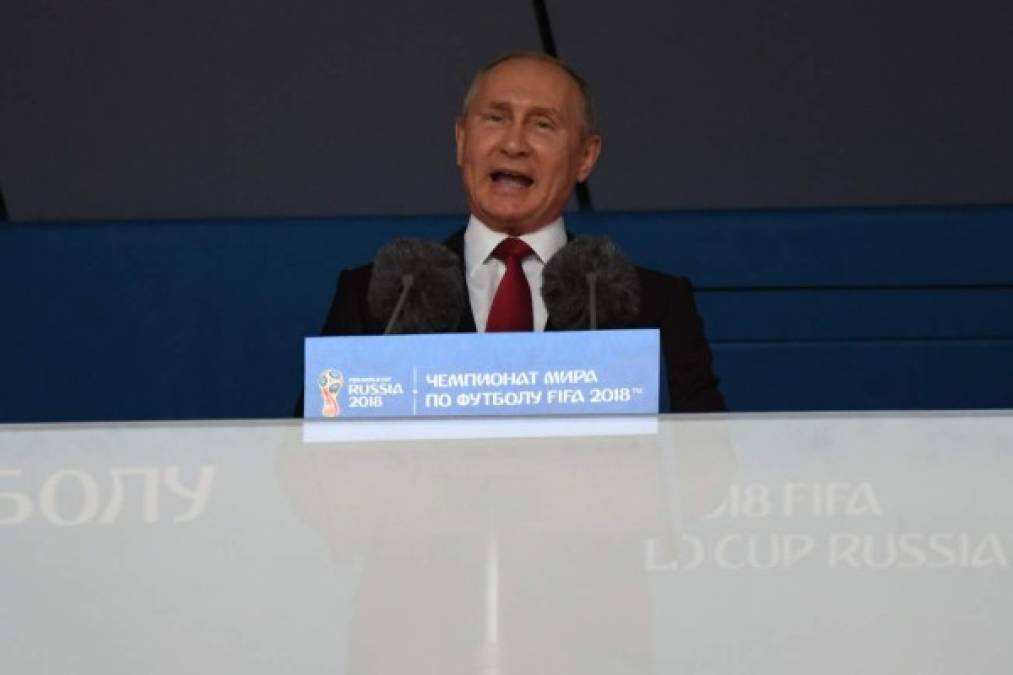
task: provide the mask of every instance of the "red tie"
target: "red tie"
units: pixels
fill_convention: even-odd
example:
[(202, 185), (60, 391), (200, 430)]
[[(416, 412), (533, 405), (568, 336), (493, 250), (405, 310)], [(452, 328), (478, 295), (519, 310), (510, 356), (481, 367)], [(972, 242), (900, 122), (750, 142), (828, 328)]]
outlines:
[(508, 238), (501, 241), (491, 255), (505, 263), (506, 271), (497, 288), (489, 313), (486, 326), (486, 332), (523, 331), (533, 331), (532, 297), (528, 281), (522, 269), (522, 261), (534, 252), (525, 242), (516, 238)]

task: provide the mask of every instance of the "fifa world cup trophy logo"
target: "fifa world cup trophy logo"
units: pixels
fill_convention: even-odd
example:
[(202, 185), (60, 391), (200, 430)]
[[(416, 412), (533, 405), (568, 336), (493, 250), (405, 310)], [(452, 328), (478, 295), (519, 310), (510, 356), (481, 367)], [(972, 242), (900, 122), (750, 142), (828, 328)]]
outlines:
[(342, 372), (334, 369), (328, 369), (321, 372), (318, 378), (318, 382), (323, 403), (321, 414), (325, 417), (335, 417), (341, 415), (341, 410), (338, 398), (339, 393), (344, 383), (344, 378)]

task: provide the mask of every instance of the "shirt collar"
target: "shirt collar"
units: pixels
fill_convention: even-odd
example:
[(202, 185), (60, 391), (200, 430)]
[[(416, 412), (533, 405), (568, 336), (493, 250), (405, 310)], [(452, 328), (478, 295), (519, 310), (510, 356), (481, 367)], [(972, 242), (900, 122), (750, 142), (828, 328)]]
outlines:
[[(509, 235), (492, 230), (475, 216), (471, 214), (464, 236), (464, 250), (466, 270), (469, 277), (482, 265), (486, 262), (497, 245)], [(519, 238), (529, 245), (541, 261), (545, 263), (557, 252), (567, 244), (563, 218), (559, 218), (531, 233), (521, 235)]]

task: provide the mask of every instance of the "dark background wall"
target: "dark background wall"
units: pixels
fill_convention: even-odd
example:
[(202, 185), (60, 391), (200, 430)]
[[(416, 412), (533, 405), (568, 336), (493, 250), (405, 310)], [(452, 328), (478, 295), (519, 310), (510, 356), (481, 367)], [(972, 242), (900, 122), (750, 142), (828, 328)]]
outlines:
[(556, 48), (596, 87), (606, 151), (590, 185), (590, 203), (566, 220), (575, 232), (607, 232), (639, 263), (693, 278), (727, 399), (734, 410), (1013, 408), (1013, 156), (1010, 12), (1004, 0), (973, 0), (958, 7), (935, 0), (716, 2), (581, 3), (567, 0), (478, 4), (397, 0), (364, 4), (317, 0), (289, 3), (217, 0), (63, 3), (47, 0), (5, 0), (0, 6), (0, 193), (9, 213), (0, 215), (0, 422), (286, 416), (300, 387), (302, 337), (318, 332), (340, 268), (365, 262), (391, 236), (442, 238), (464, 223), (464, 205), (453, 161), (452, 120), (475, 67), (506, 50)]
[(0, 180), (12, 218), (22, 220), (301, 216), (311, 215), (456, 213), (464, 209), (453, 164), (452, 118), (475, 67), (507, 50), (542, 48), (536, 6), (545, 5), (558, 52), (588, 77), (597, 92), (606, 140), (603, 161), (590, 183), (594, 205), (602, 210), (642, 210), (1013, 203), (1013, 13), (1007, 0), (968, 0), (958, 6), (942, 0), (740, 0), (591, 3), (574, 0), (479, 2), (383, 0), (367, 3), (321, 0), (282, 3), (259, 0), (110, 0), (76, 3), (51, 0), (5, 0), (0, 6)]

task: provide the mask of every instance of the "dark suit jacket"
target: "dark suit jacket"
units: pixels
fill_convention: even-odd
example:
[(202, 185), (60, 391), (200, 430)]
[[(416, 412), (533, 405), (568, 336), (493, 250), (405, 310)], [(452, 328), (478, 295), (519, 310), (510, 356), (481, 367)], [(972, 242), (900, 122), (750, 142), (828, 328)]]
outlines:
[[(678, 412), (713, 412), (726, 410), (725, 404), (712, 371), (712, 358), (704, 333), (702, 322), (696, 310), (689, 280), (637, 267), (641, 296), (640, 311), (629, 328), (660, 328), (664, 363), (672, 410)], [(367, 293), (372, 271), (372, 264), (342, 271), (339, 276), (337, 289), (322, 331), (322, 335), (359, 335), (382, 334), (387, 317), (372, 317), (368, 306)], [(475, 332), (476, 328), (470, 303), (466, 302), (458, 327), (458, 332)], [(462, 228), (444, 243), (463, 260), (464, 238)], [(550, 315), (546, 330), (555, 329)]]

